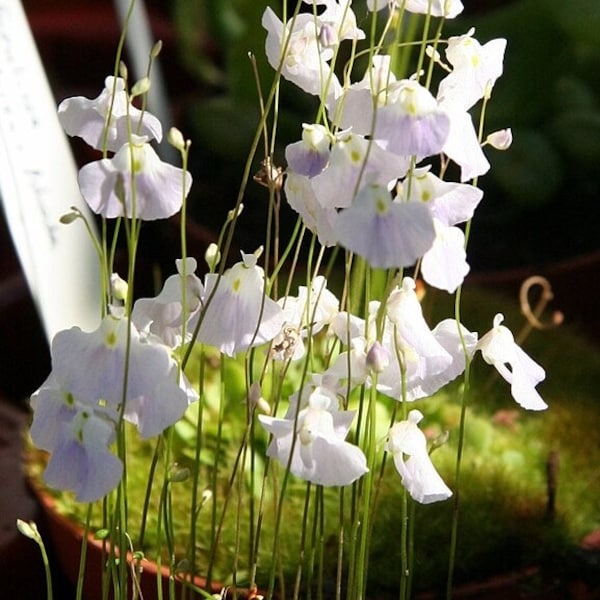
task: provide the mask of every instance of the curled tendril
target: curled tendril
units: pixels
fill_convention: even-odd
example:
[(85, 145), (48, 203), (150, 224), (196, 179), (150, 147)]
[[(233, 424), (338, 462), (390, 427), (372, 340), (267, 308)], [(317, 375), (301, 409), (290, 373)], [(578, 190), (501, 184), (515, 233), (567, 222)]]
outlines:
[[(554, 298), (550, 282), (544, 277), (537, 274), (526, 279), (521, 286), (519, 296), (521, 311), (527, 320), (529, 327), (542, 330), (558, 326), (563, 322), (564, 316), (562, 312), (557, 310), (552, 313), (548, 321), (542, 322), (540, 318), (549, 302)], [(534, 309), (532, 309), (529, 299), (531, 289), (535, 286), (541, 287), (541, 294)]]

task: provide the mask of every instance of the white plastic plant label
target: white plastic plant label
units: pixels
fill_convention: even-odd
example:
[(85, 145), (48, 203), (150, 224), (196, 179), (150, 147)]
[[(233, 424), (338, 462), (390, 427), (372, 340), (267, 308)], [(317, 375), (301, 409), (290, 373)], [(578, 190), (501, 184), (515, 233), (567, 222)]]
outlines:
[(64, 226), (58, 220), (74, 205), (90, 220), (90, 214), (79, 192), (77, 184), (77, 170), (65, 135), (56, 117), (56, 104), (50, 89), (20, 0), (0, 0), (0, 197), (15, 247), (49, 341), (57, 331), (77, 325), (86, 331), (95, 328), (100, 320), (99, 266), (97, 257), (83, 223), (79, 220)]

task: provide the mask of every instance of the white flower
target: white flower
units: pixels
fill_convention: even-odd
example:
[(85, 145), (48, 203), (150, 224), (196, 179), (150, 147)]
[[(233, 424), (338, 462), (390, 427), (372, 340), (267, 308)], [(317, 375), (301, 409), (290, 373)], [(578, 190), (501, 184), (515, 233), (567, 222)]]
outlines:
[(461, 229), (451, 226), (445, 226), (434, 217), (435, 239), (430, 249), (425, 253), (421, 264), (423, 277), (427, 283), (439, 289), (454, 293), (463, 282), (470, 269), (469, 265), (466, 259), (465, 237)]
[(483, 191), (471, 185), (444, 181), (434, 175), (426, 167), (415, 169), (398, 190), (404, 199), (428, 203), (432, 214), (435, 230), (435, 239), (433, 245), (423, 256), (422, 271), (425, 281), (435, 287), (453, 293), (462, 282), (469, 271), (469, 266), (466, 260), (465, 241), (463, 232), (454, 226), (472, 218), (475, 209), (483, 196)]
[(502, 75), (504, 54), (507, 42), (502, 38), (492, 40), (482, 46), (473, 36), (475, 29), (471, 29), (467, 34), (449, 38), (445, 56), (453, 67), (453, 71), (441, 81), (439, 86), (438, 99), (444, 104), (468, 110), (479, 100), (490, 93), (493, 86), (498, 78)]
[(154, 298), (140, 298), (135, 302), (132, 313), (132, 320), (139, 331), (143, 331), (156, 336), (164, 343), (173, 348), (182, 343), (182, 333), (184, 329), (182, 321), (184, 315), (183, 298), (183, 277), (185, 271), (185, 288), (186, 304), (185, 313), (187, 321), (194, 316), (201, 309), (204, 292), (204, 287), (201, 281), (195, 274), (197, 263), (194, 258), (189, 257), (184, 261), (180, 259), (176, 260), (178, 275), (173, 275), (166, 280), (160, 293)]
[(511, 385), (511, 393), (515, 401), (524, 408), (531, 410), (545, 410), (548, 406), (534, 387), (545, 378), (544, 369), (527, 355), (515, 342), (512, 334), (509, 329), (501, 324), (504, 318), (502, 314), (497, 314), (494, 319), (493, 328), (481, 338), (477, 346), (486, 362), (494, 366), (502, 377)]
[(282, 419), (259, 415), (260, 422), (274, 437), (267, 451), (268, 456), (277, 459), (285, 468), (289, 463), (291, 473), (307, 481), (324, 486), (342, 486), (349, 485), (367, 472), (366, 459), (361, 449), (345, 441), (354, 415), (354, 411), (339, 411), (335, 395), (325, 388), (317, 387), (310, 395), (304, 407), (300, 409), (295, 420), (296, 405), (291, 404), (286, 417)]
[[(81, 192), (87, 203), (94, 212), (108, 218), (125, 217), (146, 220), (154, 220), (170, 217), (180, 210), (184, 197), (188, 194), (192, 181), (191, 174), (162, 161), (145, 139), (132, 134), (132, 142), (124, 144), (111, 159), (103, 159), (87, 164), (80, 169), (78, 180)], [(135, 180), (134, 187), (131, 180)]]
[(446, 112), (450, 120), (450, 129), (442, 150), (451, 159), (461, 168), (461, 182), (465, 182), (484, 174), (489, 170), (490, 165), (482, 150), (471, 116), (465, 109), (441, 101), (440, 105)]
[(106, 136), (106, 149), (114, 153), (124, 144), (130, 141), (129, 132), (132, 131), (149, 139), (155, 139), (160, 142), (162, 138), (162, 128), (159, 120), (153, 115), (147, 112), (142, 112), (131, 104), (128, 100), (123, 79), (110, 76), (105, 79), (105, 87), (99, 96), (93, 100), (82, 97), (67, 98), (61, 102), (58, 108), (58, 118), (67, 135), (80, 137), (93, 147), (99, 150), (103, 150), (105, 134), (106, 117), (110, 107), (114, 87), (116, 92), (114, 98), (111, 115)]
[(193, 329), (198, 319), (202, 320), (197, 338), (202, 342), (217, 347), (222, 352), (230, 356), (240, 351), (263, 344), (271, 340), (280, 332), (284, 322), (283, 312), (280, 306), (265, 294), (264, 272), (256, 263), (258, 258), (253, 254), (242, 253), (242, 260), (226, 271), (220, 279), (217, 274), (207, 274), (205, 280), (204, 311), (190, 320), (189, 329)]
[[(262, 18), (262, 25), (267, 30), (266, 53), (269, 64), (276, 70), (281, 63), (281, 75), (309, 94), (326, 97), (330, 94), (337, 98), (341, 90), (341, 85), (327, 62), (333, 57), (333, 50), (329, 47), (322, 47), (319, 37), (320, 25), (311, 14), (299, 14), (294, 21), (290, 20), (285, 27), (270, 7), (267, 7)], [(285, 55), (282, 61), (282, 53), (285, 48)]]
[(395, 466), (402, 478), (402, 483), (414, 500), (423, 504), (427, 504), (444, 500), (450, 497), (452, 493), (439, 475), (429, 457), (425, 435), (417, 426), (423, 415), (419, 410), (410, 410), (407, 421), (402, 421), (392, 426), (388, 435), (387, 449), (393, 456)]
[(301, 216), (303, 223), (310, 231), (318, 236), (319, 243), (325, 247), (337, 244), (337, 238), (333, 227), (337, 217), (337, 210), (333, 207), (323, 207), (317, 199), (309, 177), (288, 171), (285, 180), (284, 188), (287, 201), (291, 208)]
[(372, 11), (376, 10), (379, 11), (387, 6), (391, 7), (398, 7), (402, 6), (407, 11), (419, 14), (429, 14), (433, 16), (449, 18), (454, 18), (463, 11), (464, 7), (460, 0), (367, 0), (367, 8)]

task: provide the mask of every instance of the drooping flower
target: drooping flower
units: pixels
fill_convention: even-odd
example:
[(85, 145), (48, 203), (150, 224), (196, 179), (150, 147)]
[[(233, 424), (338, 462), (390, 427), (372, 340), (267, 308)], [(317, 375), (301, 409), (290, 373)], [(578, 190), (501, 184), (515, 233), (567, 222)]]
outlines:
[(405, 392), (405, 399), (411, 401), (434, 392), (447, 382), (440, 375), (445, 372), (451, 372), (451, 365), (455, 359), (436, 337), (426, 322), (422, 312), (422, 308), (415, 291), (416, 284), (412, 278), (404, 277), (402, 286), (392, 291), (386, 305), (386, 313), (389, 320), (388, 334), (383, 341), (392, 357), (387, 368), (380, 373), (377, 382), (379, 391), (399, 400), (403, 400), (403, 388)]
[(532, 359), (517, 345), (511, 332), (506, 326), (502, 325), (504, 318), (502, 314), (497, 314), (494, 319), (493, 328), (482, 337), (477, 346), (486, 362), (494, 366), (502, 377), (511, 385), (511, 393), (515, 401), (524, 408), (530, 410), (546, 410), (547, 405), (535, 388), (537, 384), (545, 379), (545, 370)]
[(107, 124), (107, 115), (111, 107), (111, 100), (115, 89), (114, 100), (106, 134), (106, 150), (116, 152), (124, 144), (130, 141), (129, 132), (132, 131), (150, 140), (155, 139), (160, 142), (162, 138), (162, 128), (159, 120), (153, 115), (146, 111), (142, 112), (130, 103), (125, 88), (125, 83), (123, 79), (110, 76), (105, 79), (105, 87), (99, 96), (92, 100), (82, 97), (74, 97), (63, 100), (58, 107), (58, 118), (67, 135), (80, 137), (95, 149), (102, 150), (105, 143), (105, 128)]
[(334, 226), (334, 230), (341, 245), (362, 257), (374, 268), (397, 268), (411, 266), (431, 247), (435, 238), (435, 231), (430, 210), (424, 203), (410, 202), (393, 202), (388, 189), (378, 185), (365, 185), (360, 191), (350, 207), (340, 212)]
[(180, 210), (184, 198), (190, 190), (192, 179), (188, 172), (162, 161), (148, 143), (146, 138), (133, 135), (131, 142), (124, 144), (112, 158), (91, 162), (81, 168), (78, 179), (81, 192), (87, 203), (94, 212), (108, 218), (125, 217), (146, 220), (154, 220), (170, 217)]
[(189, 327), (193, 329), (198, 319), (202, 320), (197, 338), (204, 343), (217, 347), (222, 352), (230, 356), (248, 348), (261, 345), (271, 340), (281, 331), (284, 321), (283, 311), (279, 305), (265, 294), (264, 271), (257, 264), (257, 255), (242, 253), (242, 261), (235, 264), (220, 277), (213, 273), (207, 274), (205, 280), (204, 312), (197, 315), (190, 320)]
[(402, 421), (393, 425), (388, 434), (387, 450), (392, 454), (395, 466), (402, 478), (402, 484), (414, 500), (423, 504), (427, 504), (444, 500), (452, 495), (451, 491), (441, 478), (432, 462), (427, 449), (427, 442), (424, 433), (419, 429), (418, 424), (424, 416), (417, 410), (410, 410), (407, 421)]
[(285, 418), (276, 418), (262, 415), (258, 417), (263, 427), (274, 436), (266, 453), (286, 467), (289, 463), (291, 473), (307, 481), (324, 486), (342, 486), (349, 485), (367, 472), (366, 458), (360, 448), (345, 441), (354, 416), (354, 411), (339, 411), (338, 401), (334, 393), (324, 387), (317, 387), (310, 394), (307, 401), (299, 407), (291, 402)]
[(472, 218), (475, 209), (483, 196), (483, 191), (471, 185), (444, 181), (430, 172), (429, 167), (414, 169), (399, 188), (399, 195), (404, 199), (412, 201), (421, 201), (428, 204), (432, 214), (435, 230), (435, 240), (431, 247), (423, 256), (422, 267), (423, 279), (432, 286), (453, 293), (462, 282), (469, 271), (466, 255), (464, 234), (455, 226)]

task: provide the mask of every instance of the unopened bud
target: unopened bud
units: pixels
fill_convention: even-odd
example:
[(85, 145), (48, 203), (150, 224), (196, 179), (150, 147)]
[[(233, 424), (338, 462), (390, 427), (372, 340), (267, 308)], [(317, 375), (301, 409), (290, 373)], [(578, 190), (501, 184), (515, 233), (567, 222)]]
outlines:
[(81, 213), (77, 210), (76, 209), (72, 209), (71, 211), (65, 214), (60, 217), (59, 222), (62, 224), (69, 224), (73, 222), (80, 217), (81, 217)]
[(220, 261), (221, 255), (218, 245), (215, 243), (210, 243), (205, 252), (204, 258), (210, 270), (214, 270)]
[(512, 144), (513, 139), (512, 132), (510, 128), (500, 130), (496, 131), (489, 134), (486, 139), (486, 143), (490, 145), (494, 148), (498, 150), (507, 150)]
[(131, 90), (131, 96), (134, 97), (146, 94), (150, 90), (151, 84), (151, 80), (147, 77), (143, 77), (134, 84)]
[(33, 521), (26, 522), (18, 518), (16, 524), (17, 528), (21, 534), (37, 542), (41, 539), (38, 529), (36, 525)]
[(119, 74), (126, 82), (128, 78), (128, 70), (126, 65), (122, 60), (119, 65)]
[(162, 40), (158, 40), (151, 49), (150, 56), (152, 59), (156, 59), (160, 53), (162, 49)]
[(239, 217), (242, 212), (244, 208), (243, 202), (242, 204), (241, 202), (237, 208), (237, 210), (233, 209), (229, 211), (228, 210), (227, 219), (228, 221), (232, 221), (236, 218)]
[(127, 298), (128, 290), (128, 286), (127, 282), (120, 277), (117, 273), (113, 273), (110, 278), (111, 294), (114, 299), (118, 300), (123, 301)]
[(168, 142), (174, 147), (181, 152), (185, 151), (186, 144), (183, 136), (181, 131), (174, 127), (170, 127), (167, 138)]

